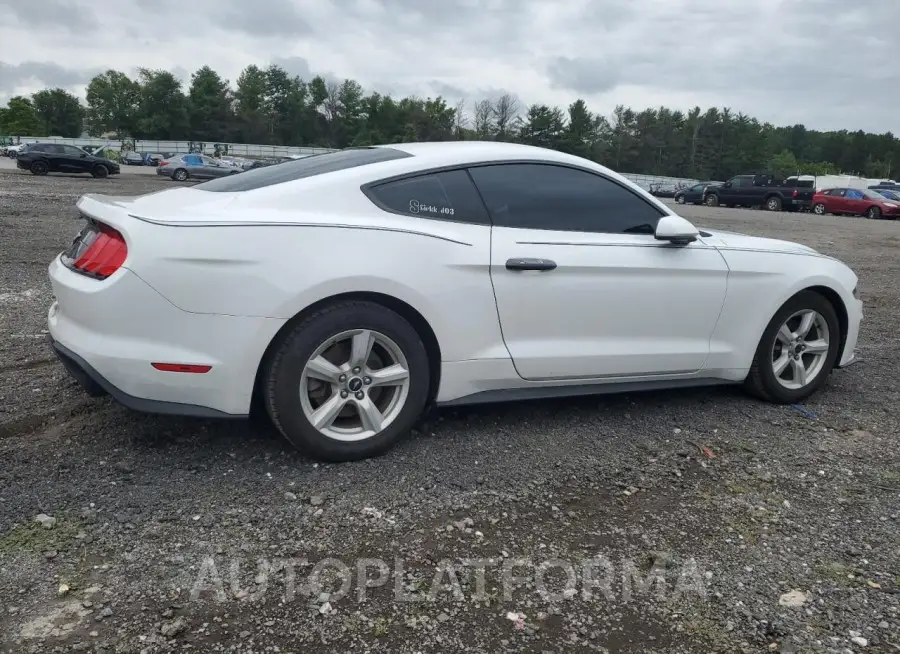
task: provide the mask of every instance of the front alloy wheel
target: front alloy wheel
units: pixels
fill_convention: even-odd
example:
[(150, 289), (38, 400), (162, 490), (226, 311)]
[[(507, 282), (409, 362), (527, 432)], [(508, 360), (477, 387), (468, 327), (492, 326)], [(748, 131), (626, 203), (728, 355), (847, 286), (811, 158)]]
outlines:
[(759, 342), (745, 385), (748, 391), (765, 400), (780, 403), (796, 403), (808, 397), (824, 385), (837, 360), (841, 337), (840, 325), (835, 308), (825, 296), (813, 291), (805, 290), (795, 295), (780, 308), (770, 321)]
[(264, 360), (261, 392), (266, 408), (276, 427), (297, 448), (318, 458), (330, 461), (348, 461), (382, 454), (410, 430), (424, 410), (431, 386), (429, 357), (422, 339), (416, 329), (398, 313), (380, 304), (365, 300), (346, 300), (319, 309), (304, 317), (278, 338)]
[(825, 318), (815, 310), (810, 309), (796, 312), (785, 321), (779, 329), (772, 351), (772, 365), (775, 378), (785, 389), (798, 390), (815, 380), (823, 369), (829, 352), (830, 332)]

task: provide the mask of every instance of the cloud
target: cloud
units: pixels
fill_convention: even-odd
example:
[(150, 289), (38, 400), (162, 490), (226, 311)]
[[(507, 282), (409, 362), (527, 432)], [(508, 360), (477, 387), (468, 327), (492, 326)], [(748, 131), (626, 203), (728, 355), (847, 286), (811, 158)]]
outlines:
[(16, 94), (17, 90), (25, 88), (37, 90), (44, 88), (62, 88), (71, 92), (88, 83), (93, 76), (103, 71), (99, 69), (74, 69), (64, 67), (52, 62), (26, 61), (19, 64), (11, 65), (0, 61), (0, 97), (4, 100)]
[(696, 105), (725, 107), (778, 124), (803, 123), (812, 128), (884, 131), (895, 128), (900, 92), (894, 65), (900, 10), (899, 0), (755, 0), (749, 3), (714, 0), (385, 0), (158, 0), (137, 3), (117, 0), (0, 0), (0, 35), (5, 63), (0, 68), (0, 102), (14, 93), (29, 93), (49, 85), (78, 90), (96, 73), (111, 67), (130, 72), (139, 67), (173, 70), (188, 83), (191, 72), (206, 64), (234, 83), (244, 66), (276, 64), (307, 80), (319, 73), (331, 82), (354, 78), (370, 91), (472, 101), (509, 92), (523, 105), (542, 103), (564, 107), (581, 96), (595, 112), (608, 115), (618, 103), (638, 109), (663, 105), (685, 111)]
[(24, 28), (49, 29), (58, 28), (73, 29), (89, 28), (96, 18), (90, 3), (75, 3), (65, 0), (40, 0), (36, 1), (22, 0), (0, 0), (0, 15), (4, 16), (4, 20), (12, 18)]

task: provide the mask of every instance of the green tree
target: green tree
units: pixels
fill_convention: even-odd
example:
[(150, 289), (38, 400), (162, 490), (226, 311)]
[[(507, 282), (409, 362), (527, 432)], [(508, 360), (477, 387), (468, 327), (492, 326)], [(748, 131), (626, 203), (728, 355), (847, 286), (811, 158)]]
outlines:
[(37, 121), (42, 134), (72, 138), (81, 136), (83, 129), (84, 109), (77, 97), (60, 88), (42, 90), (35, 93), (32, 98)]
[[(736, 174), (762, 172), (825, 174), (841, 172), (891, 178), (900, 159), (900, 142), (892, 132), (877, 134), (856, 130), (816, 131), (802, 124), (775, 126), (728, 107), (695, 107), (685, 112), (666, 107), (635, 108), (618, 105), (609, 117), (595, 114), (582, 99), (564, 108), (539, 104), (520, 110), (515, 94), (450, 105), (442, 98), (398, 97), (366, 92), (356, 80), (332, 80), (319, 75), (304, 80), (273, 64), (264, 68), (250, 64), (240, 73), (233, 88), (207, 65), (194, 72), (186, 95), (177, 79), (165, 71), (142, 71), (137, 81), (114, 69), (95, 77), (88, 86), (85, 122), (92, 135), (114, 130), (123, 136), (191, 140), (340, 147), (385, 143), (456, 139), (517, 141), (554, 148), (596, 161), (621, 172), (722, 180)], [(0, 124), (5, 132), (74, 131), (74, 115), (47, 107), (73, 107), (52, 89), (36, 95), (34, 107), (20, 97), (0, 111)]]
[(137, 119), (137, 128), (134, 135), (139, 138), (169, 140), (182, 138), (189, 132), (189, 121), (187, 100), (182, 90), (180, 81), (169, 71), (139, 68), (140, 98)]
[(801, 167), (794, 154), (791, 150), (784, 150), (772, 157), (769, 161), (769, 168), (771, 172), (784, 177), (791, 175), (797, 174), (801, 172)]
[(7, 135), (24, 136), (38, 135), (39, 125), (34, 105), (30, 99), (22, 96), (15, 96), (10, 99), (5, 110), (2, 115), (2, 124), (0, 124), (0, 133)]
[(120, 71), (110, 70), (96, 76), (89, 83), (86, 91), (88, 131), (95, 136), (111, 131), (122, 138), (134, 135), (137, 120), (141, 89), (139, 84)]
[(188, 119), (192, 138), (203, 141), (228, 141), (233, 137), (235, 129), (235, 117), (232, 107), (232, 94), (228, 82), (208, 66), (203, 66), (192, 75), (188, 96), (189, 100)]

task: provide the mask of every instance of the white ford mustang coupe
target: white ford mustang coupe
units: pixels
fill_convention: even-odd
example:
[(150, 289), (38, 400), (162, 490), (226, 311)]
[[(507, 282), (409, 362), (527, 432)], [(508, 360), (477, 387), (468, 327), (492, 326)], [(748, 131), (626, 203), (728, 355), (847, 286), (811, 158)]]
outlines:
[(545, 149), (504, 143), (448, 142), (354, 148), (292, 161), (204, 183), (133, 197), (84, 196), (76, 204), (88, 223), (70, 246), (49, 265), (55, 298), (48, 317), (52, 346), (68, 370), (94, 395), (107, 394), (134, 410), (205, 417), (247, 417), (252, 407), (263, 407), (282, 434), (303, 451), (327, 461), (354, 460), (384, 452), (409, 430), (427, 406), (742, 382), (756, 396), (779, 403), (796, 403), (823, 386), (832, 369), (852, 363), (862, 314), (855, 274), (842, 262), (795, 243), (698, 229), (627, 179), (591, 161)]

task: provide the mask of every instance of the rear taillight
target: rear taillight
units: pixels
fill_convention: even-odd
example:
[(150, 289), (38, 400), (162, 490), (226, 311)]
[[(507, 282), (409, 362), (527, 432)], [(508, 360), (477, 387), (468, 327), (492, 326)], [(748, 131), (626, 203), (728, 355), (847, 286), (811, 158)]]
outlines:
[(794, 198), (798, 197), (798, 193), (799, 194), (797, 189), (794, 189), (792, 194)]
[(170, 164), (168, 163), (170, 162), (162, 160), (164, 161), (159, 161), (158, 165), (161, 166), (165, 166)]
[(121, 233), (102, 223), (90, 222), (75, 239), (69, 250), (62, 255), (62, 261), (69, 268), (83, 274), (99, 279), (104, 279), (108, 277), (121, 267), (127, 257), (127, 245)]

